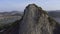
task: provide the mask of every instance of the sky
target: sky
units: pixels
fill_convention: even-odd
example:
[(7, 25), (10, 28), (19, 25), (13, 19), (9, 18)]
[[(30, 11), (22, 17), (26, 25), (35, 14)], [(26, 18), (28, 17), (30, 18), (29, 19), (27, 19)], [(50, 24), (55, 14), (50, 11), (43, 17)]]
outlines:
[(40, 8), (41, 6), (43, 10), (48, 10), (46, 11), (53, 10), (60, 10), (60, 0), (0, 0), (0, 12), (5, 11), (13, 11), (14, 10), (19, 11), (23, 11), (28, 4), (32, 4), (33, 3), (39, 6)]

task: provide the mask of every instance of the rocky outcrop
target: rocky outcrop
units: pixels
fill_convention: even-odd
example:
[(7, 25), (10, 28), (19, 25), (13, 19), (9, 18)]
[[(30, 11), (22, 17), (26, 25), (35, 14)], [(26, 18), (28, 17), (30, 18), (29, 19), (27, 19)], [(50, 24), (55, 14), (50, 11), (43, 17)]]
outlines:
[(25, 9), (24, 11), (24, 15), (21, 22), (20, 23), (20, 27), (19, 34), (53, 34), (56, 26), (57, 25), (57, 21), (56, 23), (53, 19), (52, 21), (52, 18), (49, 17), (47, 13), (43, 10), (42, 9), (42, 8), (37, 6), (34, 4), (29, 4)]
[(47, 12), (42, 9), (42, 8), (37, 6), (34, 4), (30, 4), (25, 8), (24, 13), (24, 14), (20, 20), (15, 22), (16, 23), (15, 26), (14, 26), (10, 29), (8, 29), (8, 30), (3, 33), (5, 34), (59, 34), (60, 32), (59, 30), (60, 26), (57, 22), (50, 17), (48, 16)]

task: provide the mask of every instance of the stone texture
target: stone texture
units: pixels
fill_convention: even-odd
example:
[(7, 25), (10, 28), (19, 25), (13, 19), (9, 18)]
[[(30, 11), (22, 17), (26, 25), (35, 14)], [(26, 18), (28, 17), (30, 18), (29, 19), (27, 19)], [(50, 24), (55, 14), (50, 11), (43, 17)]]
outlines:
[(32, 4), (30, 4), (25, 8), (24, 13), (24, 14), (20, 20), (15, 22), (16, 23), (18, 23), (16, 25), (11, 28), (10, 28), (3, 32), (3, 34), (60, 34), (60, 24), (58, 24), (55, 20), (48, 16), (47, 12), (42, 9), (43, 8), (36, 6), (38, 5)]
[[(56, 22), (55, 24), (53, 20), (51, 23), (50, 23), (48, 18), (49, 18), (48, 14), (43, 10), (42, 9), (42, 8), (37, 6), (34, 4), (30, 4), (25, 8), (24, 13), (24, 15), (22, 20), (20, 24), (20, 27), (19, 34), (53, 34), (54, 26), (55, 28)], [(52, 22), (54, 24), (51, 25)]]

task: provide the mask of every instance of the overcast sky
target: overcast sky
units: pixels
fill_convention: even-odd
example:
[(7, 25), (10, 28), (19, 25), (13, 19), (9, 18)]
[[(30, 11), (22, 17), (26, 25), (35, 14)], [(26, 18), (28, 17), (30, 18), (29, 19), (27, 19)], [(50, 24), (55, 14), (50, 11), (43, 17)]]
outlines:
[(25, 7), (29, 4), (35, 3), (37, 5), (41, 7), (45, 10), (60, 10), (60, 0), (0, 0), (0, 11), (10, 11), (14, 10), (23, 11)]

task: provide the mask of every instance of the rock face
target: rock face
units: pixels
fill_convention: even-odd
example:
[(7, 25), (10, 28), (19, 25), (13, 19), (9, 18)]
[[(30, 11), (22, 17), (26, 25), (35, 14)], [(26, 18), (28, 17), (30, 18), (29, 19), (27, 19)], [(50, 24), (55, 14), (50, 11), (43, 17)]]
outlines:
[(48, 16), (47, 11), (46, 13), (43, 9), (42, 11), (42, 8), (37, 6), (34, 4), (29, 4), (24, 11), (24, 14), (22, 18), (21, 19), (21, 20), (14, 22), (17, 23), (16, 25), (11, 28), (10, 28), (6, 31), (3, 32), (3, 34), (60, 34), (60, 29), (59, 31), (60, 27), (60, 24), (59, 24), (54, 20), (50, 17)]
[(24, 14), (22, 20), (20, 24), (20, 27), (19, 34), (53, 34), (55, 32), (53, 32), (55, 28), (56, 24), (57, 23), (53, 20), (49, 20), (51, 19), (48, 15), (43, 9), (42, 11), (42, 8), (37, 6), (34, 4), (29, 4), (24, 11)]

